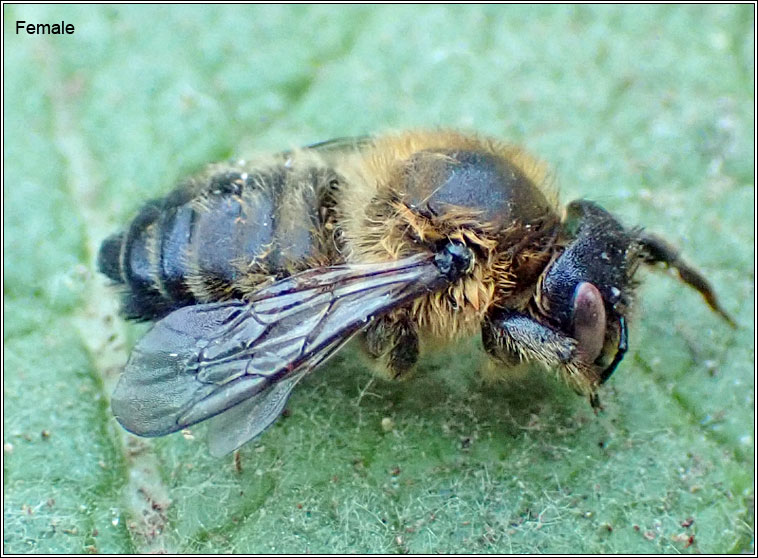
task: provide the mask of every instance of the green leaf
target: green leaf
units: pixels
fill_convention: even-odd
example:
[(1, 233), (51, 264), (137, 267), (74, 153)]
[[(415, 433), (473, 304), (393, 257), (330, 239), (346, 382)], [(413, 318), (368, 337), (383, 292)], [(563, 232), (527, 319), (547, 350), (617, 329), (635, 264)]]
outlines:
[[(4, 551), (8, 553), (269, 552), (637, 553), (754, 552), (754, 173), (753, 12), (750, 6), (160, 6), (4, 5)], [(297, 387), (286, 417), (233, 459), (211, 459), (203, 443), (204, 428), (147, 442), (126, 435), (110, 415), (109, 396), (130, 348), (146, 328), (125, 323), (116, 315), (116, 297), (93, 268), (100, 241), (126, 223), (144, 200), (165, 194), (178, 179), (212, 161), (342, 136), (418, 126), (449, 126), (477, 131), (523, 144), (552, 165), (564, 201), (583, 196), (597, 200), (628, 222), (662, 233), (710, 278), (740, 328), (732, 330), (710, 312), (697, 295), (663, 274), (647, 274), (631, 333), (631, 351), (602, 394), (605, 410), (595, 417), (586, 403), (539, 369), (494, 386), (478, 381), (476, 371), (487, 367), (478, 339), (432, 354), (412, 380), (399, 384), (376, 381), (349, 349)], [(16, 21), (75, 24), (74, 35), (16, 35)]]

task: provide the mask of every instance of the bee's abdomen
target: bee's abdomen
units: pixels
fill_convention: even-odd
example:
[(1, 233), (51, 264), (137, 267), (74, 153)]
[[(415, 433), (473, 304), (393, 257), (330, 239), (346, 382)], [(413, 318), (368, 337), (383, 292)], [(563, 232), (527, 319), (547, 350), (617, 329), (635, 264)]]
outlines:
[(121, 271), (120, 254), (124, 239), (124, 233), (117, 233), (110, 236), (103, 241), (100, 247), (98, 255), (97, 264), (98, 270), (114, 282), (123, 282)]
[(178, 189), (165, 198), (147, 203), (126, 231), (107, 238), (99, 249), (98, 266), (101, 272), (126, 288), (122, 312), (131, 319), (157, 319), (179, 307), (202, 302), (240, 298), (260, 281), (270, 276), (283, 276), (306, 267), (310, 261), (323, 259), (329, 247), (324, 245), (322, 195), (335, 178), (325, 169), (296, 170), (276, 167), (266, 171), (249, 174), (239, 171), (224, 171), (210, 176), (200, 188), (192, 184)]

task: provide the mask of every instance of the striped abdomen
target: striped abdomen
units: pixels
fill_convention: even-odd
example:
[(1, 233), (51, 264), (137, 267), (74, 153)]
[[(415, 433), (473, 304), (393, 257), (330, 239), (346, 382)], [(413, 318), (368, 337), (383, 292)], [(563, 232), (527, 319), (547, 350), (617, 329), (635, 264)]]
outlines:
[(98, 257), (98, 269), (111, 279), (127, 287), (122, 310), (127, 317), (135, 319), (157, 319), (179, 307), (196, 303), (243, 297), (268, 277), (281, 277), (313, 265), (326, 263), (336, 252), (326, 224), (331, 217), (331, 192), (337, 183), (336, 175), (328, 169), (320, 168), (295, 169), (278, 166), (263, 171), (247, 172), (235, 169), (215, 172), (182, 186), (164, 198), (146, 203), (126, 231), (111, 236), (103, 242)]

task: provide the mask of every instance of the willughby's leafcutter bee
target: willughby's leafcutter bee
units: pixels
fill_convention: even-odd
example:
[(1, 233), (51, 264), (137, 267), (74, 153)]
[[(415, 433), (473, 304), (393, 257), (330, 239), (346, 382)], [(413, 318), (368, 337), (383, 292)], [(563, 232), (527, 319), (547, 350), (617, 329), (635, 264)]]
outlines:
[(641, 229), (624, 227), (616, 218), (592, 201), (576, 200), (561, 209), (547, 180), (545, 166), (519, 147), (456, 132), (436, 131), (334, 140), (248, 162), (214, 166), (161, 199), (147, 203), (125, 231), (104, 240), (98, 257), (99, 270), (125, 289), (123, 312), (128, 318), (158, 321), (135, 346), (112, 398), (112, 409), (125, 429), (142, 436), (162, 436), (211, 418), (211, 452), (221, 456), (256, 437), (279, 416), (295, 384), (358, 333), (367, 354), (390, 379), (404, 376), (414, 367), (427, 340), (450, 340), (481, 331), (484, 349), (506, 370), (527, 361), (555, 369), (572, 388), (598, 406), (597, 391), (618, 366), (628, 347), (627, 319), (636, 286), (634, 276), (640, 264), (661, 265), (676, 271), (680, 279), (701, 293), (710, 307), (733, 325), (705, 278), (682, 260), (666, 241)]

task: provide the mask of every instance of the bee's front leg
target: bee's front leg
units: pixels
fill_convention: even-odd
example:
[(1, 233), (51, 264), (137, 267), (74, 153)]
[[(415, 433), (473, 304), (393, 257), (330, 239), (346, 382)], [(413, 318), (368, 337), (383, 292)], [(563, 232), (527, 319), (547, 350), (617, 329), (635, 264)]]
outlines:
[(600, 380), (597, 367), (583, 359), (576, 340), (554, 329), (540, 323), (525, 314), (507, 310), (498, 310), (487, 316), (482, 325), (482, 339), (485, 350), (495, 359), (509, 367), (514, 367), (525, 362), (537, 362), (549, 368), (559, 370), (568, 384), (578, 393), (590, 396), (591, 402), (596, 400), (595, 392)]
[(376, 320), (364, 331), (363, 342), (365, 352), (380, 365), (375, 367), (380, 375), (389, 379), (397, 379), (407, 375), (416, 364), (419, 354), (419, 343), (418, 334), (406, 311), (399, 310)]

